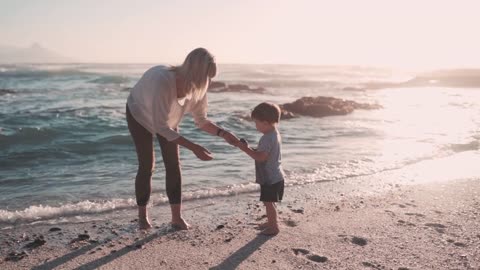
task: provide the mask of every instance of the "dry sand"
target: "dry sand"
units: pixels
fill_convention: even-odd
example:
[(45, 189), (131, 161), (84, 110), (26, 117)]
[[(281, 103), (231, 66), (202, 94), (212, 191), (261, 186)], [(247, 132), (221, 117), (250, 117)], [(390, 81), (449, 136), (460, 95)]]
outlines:
[(168, 206), (156, 206), (152, 208), (155, 228), (146, 234), (135, 230), (135, 210), (127, 210), (123, 219), (75, 224), (25, 226), (0, 231), (1, 255), (0, 269), (242, 269), (455, 269), (480, 269), (480, 181), (476, 179), (425, 182), (409, 177), (400, 177), (394, 172), (386, 172), (373, 179), (361, 178), (345, 181), (317, 183), (287, 188), (284, 202), (278, 207), (281, 226), (280, 234), (273, 237), (258, 235), (255, 225), (263, 221), (264, 209), (258, 202), (258, 193), (222, 198), (184, 202), (184, 216), (194, 227), (188, 231), (175, 231), (168, 226)]

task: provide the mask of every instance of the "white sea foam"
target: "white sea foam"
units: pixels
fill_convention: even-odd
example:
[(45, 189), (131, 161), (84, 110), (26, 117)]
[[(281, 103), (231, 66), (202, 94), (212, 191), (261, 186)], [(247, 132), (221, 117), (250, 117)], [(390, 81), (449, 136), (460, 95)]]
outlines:
[[(76, 216), (89, 215), (133, 208), (136, 207), (135, 199), (114, 199), (106, 201), (101, 201), (97, 202), (87, 200), (76, 203), (66, 204), (58, 206), (38, 205), (33, 205), (23, 210), (10, 211), (8, 210), (0, 210), (0, 225), (28, 223), (49, 220), (56, 220), (60, 221), (62, 218)], [(253, 191), (258, 189), (258, 185), (251, 183), (246, 183), (220, 188), (212, 188), (183, 193), (183, 200), (185, 201), (202, 199), (219, 197), (232, 196)], [(150, 202), (154, 205), (159, 205), (167, 203), (167, 199), (165, 195), (161, 194), (153, 194)]]
[[(67, 220), (80, 221), (99, 217), (91, 217), (97, 214), (136, 208), (136, 204), (134, 198), (129, 199), (115, 199), (104, 201), (85, 201), (57, 206), (39, 205), (34, 205), (22, 210), (11, 211), (7, 210), (0, 210), (0, 225), (4, 227), (9, 225), (41, 222), (58, 223)], [(480, 157), (480, 153), (475, 150), (442, 157), (435, 159), (424, 159), (418, 162), (397, 168), (392, 168), (404, 173), (406, 176), (409, 173), (417, 175), (425, 175), (421, 178), (432, 179), (428, 181), (439, 181), (445, 178), (449, 179), (466, 178), (474, 177), (478, 175), (479, 171), (476, 165)], [(318, 169), (308, 172), (289, 172), (287, 176), (286, 185), (291, 186), (302, 185), (310, 183), (319, 182), (334, 181), (342, 178), (358, 176), (372, 175), (382, 171), (372, 172), (367, 170), (364, 174), (348, 175), (348, 172), (344, 172), (344, 177), (339, 177), (338, 172), (334, 172), (334, 168), (328, 170), (328, 164), (322, 169)], [(208, 188), (184, 192), (183, 199), (185, 201), (197, 200), (231, 196), (258, 191), (259, 187), (256, 183), (250, 182), (249, 183), (239, 184), (216, 188)], [(153, 205), (163, 205), (168, 203), (168, 200), (164, 193), (153, 193), (150, 203)], [(461, 170), (451, 170), (452, 166)], [(437, 168), (445, 168), (440, 170)]]

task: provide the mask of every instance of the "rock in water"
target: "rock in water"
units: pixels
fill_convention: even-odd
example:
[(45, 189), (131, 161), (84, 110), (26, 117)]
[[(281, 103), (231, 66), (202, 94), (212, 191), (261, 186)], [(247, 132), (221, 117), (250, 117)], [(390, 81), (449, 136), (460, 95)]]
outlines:
[(369, 110), (382, 108), (382, 106), (375, 104), (358, 103), (358, 102), (330, 97), (319, 96), (317, 97), (303, 97), (293, 102), (280, 105), (282, 112), (282, 119), (288, 119), (300, 115), (316, 117), (321, 117), (337, 115), (345, 115), (351, 113), (356, 109), (362, 109)]
[(239, 92), (258, 93), (262, 93), (266, 91), (266, 89), (262, 87), (259, 87), (253, 88), (248, 85), (242, 84), (228, 84), (223, 82), (217, 81), (212, 81), (208, 88), (210, 93), (211, 92)]

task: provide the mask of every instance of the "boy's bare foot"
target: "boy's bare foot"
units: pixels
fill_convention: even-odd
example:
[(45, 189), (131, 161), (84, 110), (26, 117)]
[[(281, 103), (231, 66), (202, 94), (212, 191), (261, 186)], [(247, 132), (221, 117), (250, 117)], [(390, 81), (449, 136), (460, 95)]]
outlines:
[(266, 229), (269, 225), (269, 223), (267, 222), (265, 223), (259, 224), (257, 227), (257, 229), (262, 230)]
[(278, 226), (270, 227), (270, 226), (266, 228), (261, 232), (261, 234), (269, 236), (273, 236), (278, 234), (279, 233), (279, 229)]
[(139, 229), (142, 230), (147, 230), (151, 228), (152, 228), (152, 226), (148, 219), (149, 218), (144, 218), (146, 219), (139, 219)]
[(180, 219), (172, 220), (171, 224), (172, 226), (173, 227), (178, 230), (187, 230), (191, 227), (190, 226), (183, 218), (178, 218)]

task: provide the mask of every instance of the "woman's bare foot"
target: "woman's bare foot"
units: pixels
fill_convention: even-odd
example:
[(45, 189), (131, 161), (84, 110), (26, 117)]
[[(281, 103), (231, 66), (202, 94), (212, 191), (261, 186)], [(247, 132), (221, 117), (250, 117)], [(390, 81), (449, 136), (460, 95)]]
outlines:
[(191, 227), (190, 226), (182, 217), (179, 218), (174, 220), (172, 219), (171, 223), (172, 227), (173, 227), (178, 230), (187, 230)]
[(147, 230), (151, 228), (152, 228), (152, 226), (149, 220), (148, 215), (147, 207), (145, 206), (138, 206), (138, 210), (139, 218), (138, 220), (139, 224), (139, 229), (142, 230)]
[(183, 218), (181, 214), (181, 203), (179, 204), (171, 204), (172, 217), (171, 224), (172, 227), (178, 230), (188, 230), (190, 226)]
[(151, 228), (152, 228), (152, 226), (149, 220), (147, 219), (149, 218), (144, 218), (146, 219), (139, 219), (139, 229), (142, 230), (147, 230)]
[(279, 233), (279, 229), (278, 226), (268, 226), (268, 227), (264, 229), (261, 233), (261, 234), (269, 236), (273, 236), (278, 234)]

